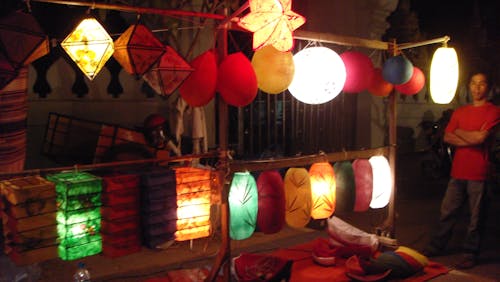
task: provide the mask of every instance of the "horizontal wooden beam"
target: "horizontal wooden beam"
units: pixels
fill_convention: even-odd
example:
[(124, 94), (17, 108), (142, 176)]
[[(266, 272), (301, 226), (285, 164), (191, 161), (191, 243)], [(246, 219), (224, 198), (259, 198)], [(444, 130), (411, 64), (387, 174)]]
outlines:
[(295, 30), (294, 33), (294, 39), (316, 41), (326, 43), (333, 43), (338, 45), (349, 46), (362, 47), (374, 49), (384, 50), (388, 50), (390, 45), (388, 42), (381, 41), (341, 35), (337, 35), (328, 33), (312, 32), (313, 31)]

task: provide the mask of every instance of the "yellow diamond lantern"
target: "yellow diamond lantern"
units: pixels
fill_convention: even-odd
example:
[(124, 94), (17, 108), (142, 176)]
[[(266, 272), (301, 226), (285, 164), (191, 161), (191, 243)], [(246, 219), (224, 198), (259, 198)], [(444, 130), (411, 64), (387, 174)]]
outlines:
[(112, 56), (114, 49), (113, 40), (99, 22), (93, 18), (86, 18), (67, 36), (61, 44), (62, 47), (88, 78), (92, 80), (104, 66), (108, 59)]

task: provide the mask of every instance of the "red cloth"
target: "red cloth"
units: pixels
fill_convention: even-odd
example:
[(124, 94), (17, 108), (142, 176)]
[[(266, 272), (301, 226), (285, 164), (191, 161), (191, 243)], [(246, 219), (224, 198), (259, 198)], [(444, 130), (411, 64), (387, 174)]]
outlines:
[[(465, 130), (471, 131), (483, 129), (489, 129), (500, 121), (500, 108), (489, 102), (481, 106), (475, 106), (469, 105), (461, 107), (454, 111), (444, 132), (452, 132), (459, 128)], [(451, 174), (452, 178), (470, 180), (485, 180), (487, 175), (488, 167), (488, 158), (486, 146), (465, 146), (456, 147), (452, 167)]]
[[(347, 281), (352, 281), (346, 275), (347, 269), (345, 265), (346, 259), (338, 258), (335, 266), (325, 267), (314, 263), (312, 256), (314, 246), (317, 244), (316, 239), (309, 242), (284, 249), (279, 249), (269, 254), (285, 259), (294, 260), (290, 282), (307, 282), (312, 281), (316, 282)], [(408, 282), (416, 282), (427, 281), (440, 275), (446, 274), (449, 270), (446, 266), (433, 262), (429, 262), (422, 272), (401, 281)]]

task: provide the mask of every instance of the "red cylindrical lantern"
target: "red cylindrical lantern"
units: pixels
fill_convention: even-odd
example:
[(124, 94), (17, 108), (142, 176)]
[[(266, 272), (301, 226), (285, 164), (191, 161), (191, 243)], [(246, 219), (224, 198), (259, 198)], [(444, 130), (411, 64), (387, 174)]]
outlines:
[(374, 68), (373, 76), (369, 88), (368, 86), (368, 90), (372, 95), (381, 97), (385, 97), (389, 95), (395, 86), (385, 80), (384, 79), (382, 75), (382, 69), (380, 68)]
[(397, 85), (395, 85), (395, 89), (401, 93), (401, 94), (408, 95), (414, 95), (418, 93), (424, 87), (425, 83), (425, 76), (423, 72), (417, 67), (413, 67), (413, 72), (412, 76), (409, 81), (403, 84)]
[(265, 171), (260, 174), (257, 180), (258, 196), (258, 203), (257, 226), (258, 230), (266, 234), (269, 234), (278, 232), (283, 228), (285, 221), (285, 196), (283, 180), (279, 172), (274, 170), (272, 171)]
[(213, 50), (208, 50), (197, 57), (191, 62), (191, 66), (195, 69), (187, 79), (186, 79), (179, 89), (180, 95), (191, 107), (198, 107), (206, 105), (214, 98), (217, 81), (217, 67), (216, 56)]
[(241, 52), (237, 52), (227, 56), (220, 65), (218, 69), (217, 90), (227, 104), (237, 107), (242, 107), (248, 105), (255, 99), (258, 90), (257, 81), (257, 77), (249, 59)]
[(355, 202), (354, 211), (358, 212), (367, 211), (369, 208), (372, 197), (373, 185), (373, 173), (371, 165), (368, 159), (356, 159), (352, 164), (354, 174), (356, 195)]
[(312, 208), (311, 217), (314, 219), (324, 219), (330, 217), (334, 213), (336, 205), (336, 183), (334, 169), (328, 162), (322, 162), (318, 163), (314, 163), (309, 170), (309, 174), (311, 182), (312, 204)]
[(343, 91), (351, 93), (358, 93), (368, 88), (371, 82), (373, 74), (373, 64), (370, 58), (366, 55), (358, 51), (348, 51), (339, 55), (344, 63), (346, 70), (346, 80), (343, 89)]

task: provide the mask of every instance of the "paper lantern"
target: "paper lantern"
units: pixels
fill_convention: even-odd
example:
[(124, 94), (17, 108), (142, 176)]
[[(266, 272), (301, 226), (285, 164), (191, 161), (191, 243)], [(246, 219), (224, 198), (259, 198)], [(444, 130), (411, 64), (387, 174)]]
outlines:
[(383, 76), (386, 81), (396, 85), (405, 83), (409, 81), (412, 75), (413, 71), (413, 66), (411, 62), (401, 55), (391, 57), (384, 63), (382, 71)]
[(285, 197), (286, 207), (285, 220), (287, 224), (292, 227), (299, 228), (305, 227), (310, 220), (312, 200), (311, 195), (311, 184), (308, 171), (304, 168), (292, 168), (287, 169), (284, 179)]
[(217, 86), (216, 88), (219, 93), (227, 104), (237, 107), (242, 107), (248, 105), (255, 99), (258, 90), (256, 74), (248, 58), (241, 52), (238, 52), (228, 55), (221, 63), (218, 69)]
[(354, 210), (355, 200), (356, 195), (354, 174), (352, 165), (350, 161), (341, 161), (335, 163), (333, 167), (334, 169), (336, 189), (336, 205), (335, 210), (342, 212), (350, 212)]
[(254, 33), (253, 36), (253, 49), (256, 50), (268, 45), (274, 46), (277, 50), (285, 52), (291, 50), (294, 44), (293, 37), (293, 31), (305, 23), (305, 18), (291, 10), (291, 0), (249, 0), (250, 13), (241, 18), (238, 23), (239, 26)]
[(175, 233), (175, 241), (181, 241), (195, 239), (209, 236), (211, 224), (210, 219), (211, 197), (211, 171), (206, 169), (202, 169), (191, 167), (175, 168), (176, 181), (177, 203), (177, 230)]
[(432, 59), (430, 71), (430, 93), (434, 102), (440, 104), (449, 104), (454, 97), (457, 86), (459, 74), (458, 58), (454, 48), (440, 47), (435, 52)]
[(60, 242), (58, 248), (59, 257), (64, 260), (72, 260), (100, 253), (102, 249), (102, 238), (100, 234), (101, 222), (101, 202), (102, 182), (100, 178), (85, 172), (62, 172), (51, 175), (47, 175), (47, 179), (55, 184), (57, 205), (58, 209), (56, 217), (57, 223), (58, 241)]
[(373, 76), (370, 84), (368, 88), (368, 90), (372, 95), (381, 97), (385, 97), (389, 95), (395, 86), (385, 80), (384, 79), (382, 75), (382, 69), (380, 68), (374, 68)]
[(80, 22), (76, 28), (62, 41), (61, 46), (70, 57), (90, 80), (93, 80), (95, 77), (104, 66), (107, 61), (112, 55), (114, 51), (114, 46), (113, 41), (109, 35), (99, 22), (94, 18), (86, 18)]
[(194, 70), (174, 49), (169, 46), (165, 46), (165, 52), (160, 59), (151, 69), (143, 75), (144, 80), (160, 95), (169, 95), (173, 93)]
[(3, 46), (0, 49), (0, 90), (16, 77), (19, 69), (31, 63), (37, 59), (47, 54), (50, 50), (48, 37), (44, 33), (35, 18), (30, 14), (19, 11), (15, 11), (0, 18), (0, 46)]
[(230, 237), (235, 240), (241, 240), (249, 238), (255, 230), (258, 210), (258, 193), (256, 183), (254, 177), (248, 172), (235, 172), (231, 183), (228, 197), (230, 216)]
[(334, 169), (328, 162), (319, 162), (312, 165), (309, 170), (311, 185), (312, 206), (311, 217), (314, 219), (324, 219), (330, 217), (334, 213), (336, 205), (336, 183)]
[(133, 24), (114, 42), (114, 50), (113, 57), (118, 61), (125, 71), (132, 75), (141, 76), (149, 70), (156, 61), (162, 56), (165, 51), (164, 46), (146, 26), (142, 24)]
[(397, 85), (395, 85), (395, 89), (401, 93), (401, 94), (408, 95), (414, 95), (420, 92), (424, 86), (425, 84), (425, 76), (423, 72), (417, 67), (413, 67), (413, 71), (412, 76), (409, 81), (403, 84)]
[(265, 171), (261, 173), (257, 179), (258, 197), (257, 229), (266, 234), (270, 234), (278, 232), (282, 229), (285, 223), (285, 193), (283, 180), (279, 172), (274, 170), (272, 171)]
[(286, 90), (293, 79), (295, 67), (294, 69), (293, 54), (289, 51), (285, 52), (279, 51), (272, 46), (266, 46), (254, 52), (251, 63), (256, 74), (257, 80), (258, 88), (267, 93), (272, 94), (277, 94)]
[(373, 173), (371, 165), (368, 159), (357, 159), (353, 161), (352, 166), (354, 175), (356, 196), (355, 199), (354, 211), (359, 212), (367, 211), (369, 207), (372, 198), (373, 184)]
[(188, 78), (182, 84), (179, 89), (180, 96), (186, 101), (186, 103), (193, 107), (200, 107), (206, 105), (214, 98), (217, 81), (217, 63), (215, 54), (213, 50), (208, 50), (198, 56), (190, 63), (194, 70)]
[(343, 89), (343, 91), (351, 93), (358, 93), (365, 90), (370, 86), (373, 75), (373, 64), (371, 60), (368, 56), (361, 52), (357, 51), (348, 51), (341, 54), (340, 57), (345, 65), (346, 71), (346, 80)]
[(325, 47), (310, 47), (302, 50), (295, 54), (293, 58), (295, 67), (295, 71), (293, 79), (288, 89), (293, 96), (298, 100), (307, 104), (321, 104), (329, 101), (335, 98), (342, 90), (346, 79), (346, 70), (343, 61), (337, 53), (330, 49)]
[(369, 159), (372, 169), (373, 181), (373, 185), (372, 198), (370, 203), (370, 207), (374, 209), (381, 208), (385, 207), (389, 202), (391, 196), (392, 184), (392, 180), (390, 168), (388, 161), (384, 156), (374, 156)]

